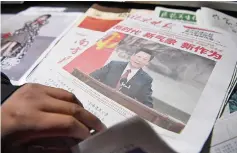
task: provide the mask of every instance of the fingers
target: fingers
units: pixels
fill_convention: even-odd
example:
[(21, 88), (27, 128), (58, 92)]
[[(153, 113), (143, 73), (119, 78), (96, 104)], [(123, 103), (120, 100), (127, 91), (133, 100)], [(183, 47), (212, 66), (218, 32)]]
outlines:
[(95, 116), (83, 108), (76, 104), (63, 101), (51, 98), (47, 99), (50, 102), (44, 102), (48, 104), (43, 105), (42, 110), (43, 111), (54, 113), (59, 113), (73, 116), (74, 117), (79, 121), (85, 125), (87, 127), (91, 129), (93, 129), (97, 131), (101, 131), (106, 129), (105, 125)]
[(70, 103), (70, 102), (57, 99), (50, 97), (46, 97), (46, 98), (42, 100), (42, 105), (40, 107), (41, 110), (46, 112), (53, 113), (65, 114), (74, 116), (78, 111), (81, 111), (79, 110), (84, 108), (79, 105), (74, 103)]
[(50, 96), (57, 99), (64, 100), (70, 102), (76, 103), (80, 105), (82, 107), (83, 107), (82, 103), (77, 99), (75, 95), (65, 90), (57, 88), (51, 87), (42, 86), (44, 87), (44, 91)]
[(85, 125), (91, 129), (93, 129), (97, 131), (102, 131), (106, 130), (106, 126), (95, 116), (91, 113), (86, 110), (84, 110), (79, 113), (77, 113), (75, 117), (80, 121), (85, 124)]

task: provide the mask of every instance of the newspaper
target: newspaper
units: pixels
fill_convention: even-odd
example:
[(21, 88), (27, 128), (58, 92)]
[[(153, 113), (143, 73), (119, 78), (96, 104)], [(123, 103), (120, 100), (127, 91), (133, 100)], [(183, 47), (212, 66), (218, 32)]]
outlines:
[[(236, 119), (236, 115), (230, 114), (237, 110), (237, 97), (236, 84), (237, 80), (236, 75), (237, 68), (236, 67), (228, 89), (219, 113), (218, 118), (222, 119), (218, 119), (214, 127), (211, 144), (211, 152), (215, 153), (226, 152), (232, 153), (236, 152), (235, 146), (236, 136), (237, 136), (233, 131), (237, 126), (233, 121)], [(229, 32), (236, 36), (236, 28), (235, 23), (237, 23), (237, 19), (215, 10), (208, 8), (203, 7), (195, 12), (197, 17), (196, 22), (190, 22), (207, 27), (214, 27), (219, 28), (224, 31)], [(175, 21), (183, 22), (182, 19), (178, 19), (178, 14), (189, 13), (184, 10), (178, 10), (168, 9), (160, 7), (157, 7), (155, 12), (159, 14), (159, 17), (162, 17), (162, 12), (166, 15), (165, 17), (171, 20)], [(236, 37), (232, 39), (237, 41)], [(194, 11), (192, 15), (195, 15)]]
[(22, 84), (25, 82), (25, 78), (33, 69), (44, 57), (48, 52), (61, 37), (65, 34), (78, 18), (83, 13), (71, 13), (45, 12), (38, 8), (39, 12), (29, 9), (29, 11), (23, 11), (7, 20), (2, 24), (1, 29), (1, 66), (2, 72), (6, 74), (9, 77), (13, 84)]
[(1, 14), (1, 24), (5, 24), (3, 23), (5, 22), (11, 18), (12, 17), (16, 15), (14, 14)]
[[(213, 132), (211, 142), (211, 152), (216, 153), (232, 153), (236, 152), (235, 146), (236, 142), (236, 138), (237, 134), (232, 131), (237, 128), (237, 125), (233, 122), (237, 115), (231, 114), (237, 110), (237, 93), (236, 88), (237, 80), (236, 76), (237, 68), (236, 66), (229, 87), (226, 92), (226, 95), (223, 101), (218, 117), (219, 118), (216, 123)], [(208, 8), (203, 7), (196, 12), (197, 19), (195, 23), (198, 25), (202, 25), (206, 27), (215, 27), (227, 32), (232, 33), (230, 34), (236, 35), (237, 19), (225, 14), (215, 10)], [(160, 7), (157, 7), (155, 12), (161, 15), (164, 11), (164, 13), (168, 19), (175, 21), (183, 22), (177, 19), (177, 13), (183, 14), (187, 12), (184, 10), (174, 10), (178, 12), (174, 13), (172, 9), (168, 9)], [(237, 37), (233, 37), (233, 41), (237, 41)]]
[(155, 132), (147, 123), (142, 120), (138, 118), (133, 118), (112, 127), (102, 133), (100, 133), (84, 141), (77, 146), (73, 147), (72, 149), (73, 153), (156, 153), (160, 152), (165, 153), (172, 153), (174, 152), (161, 138), (157, 136)]
[[(235, 66), (237, 54), (235, 50), (233, 42), (224, 35), (213, 28), (211, 30), (201, 27), (185, 25), (144, 14), (132, 14), (129, 18), (122, 21), (109, 30), (98, 40), (89, 40), (84, 48), (75, 52), (72, 58), (61, 63), (56, 62), (54, 58), (59, 56), (57, 55), (75, 48), (73, 45), (77, 36), (80, 41), (80, 35), (76, 36), (74, 40), (70, 38), (71, 31), (53, 48), (47, 57), (26, 81), (62, 88), (74, 93), (87, 109), (98, 117), (109, 127), (137, 115), (145, 119), (166, 142), (178, 152), (196, 152), (200, 151), (212, 128), (220, 108), (233, 73)], [(132, 72), (126, 71), (129, 68), (128, 63), (133, 63), (137, 67), (144, 66), (143, 68)], [(124, 77), (126, 72), (133, 73), (133, 76)], [(71, 40), (71, 43), (63, 41), (66, 40)], [(102, 76), (106, 73), (110, 76)], [(153, 55), (148, 54), (151, 50)], [(79, 28), (75, 32), (80, 32)], [(118, 69), (114, 68), (119, 65)], [(68, 48), (60, 48), (64, 46)]]
[(219, 28), (225, 31), (227, 31), (231, 33), (237, 37), (237, 19), (233, 17), (220, 12), (209, 8), (203, 7), (201, 7), (200, 11), (197, 15), (197, 19), (198, 21), (201, 20), (200, 24), (210, 27), (214, 27)]
[[(214, 153), (235, 153), (237, 150), (236, 146), (237, 138), (237, 133), (235, 132), (237, 128), (236, 120), (237, 116), (236, 112), (237, 108), (237, 89), (236, 85), (237, 80), (236, 75), (237, 67), (236, 67), (230, 84), (228, 89), (226, 93), (225, 99), (223, 100), (223, 104), (217, 120), (214, 127), (212, 136), (211, 147), (211, 152)], [(215, 10), (208, 8), (202, 7), (197, 14), (197, 18), (198, 24), (200, 24), (204, 25), (208, 27), (215, 27), (220, 29), (229, 33), (229, 37), (232, 36), (233, 41), (236, 42), (237, 40), (237, 19), (235, 18)]]
[(197, 23), (196, 18), (196, 12), (185, 10), (174, 9), (170, 9), (162, 7), (156, 7), (154, 13), (159, 16), (158, 17), (166, 19), (170, 19), (171, 20), (181, 22), (187, 24), (195, 24)]

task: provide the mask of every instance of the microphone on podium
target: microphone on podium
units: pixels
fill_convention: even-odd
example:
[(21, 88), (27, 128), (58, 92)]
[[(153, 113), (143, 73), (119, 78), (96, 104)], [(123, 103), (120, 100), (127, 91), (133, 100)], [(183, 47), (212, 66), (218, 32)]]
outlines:
[(123, 87), (129, 89), (131, 85), (127, 83), (129, 82), (128, 81), (127, 78), (122, 78), (120, 81), (120, 86), (119, 90), (121, 90)]
[(120, 81), (121, 86), (122, 84), (126, 84), (127, 82), (127, 78), (122, 78)]

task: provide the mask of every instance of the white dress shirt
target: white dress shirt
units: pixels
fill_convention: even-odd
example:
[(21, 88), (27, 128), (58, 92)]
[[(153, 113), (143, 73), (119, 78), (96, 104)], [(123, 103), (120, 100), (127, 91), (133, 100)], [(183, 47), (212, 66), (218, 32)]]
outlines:
[(135, 68), (131, 68), (130, 63), (128, 63), (121, 76), (125, 73), (128, 72), (126, 71), (130, 69), (131, 70), (131, 74), (130, 72), (127, 78), (127, 82), (128, 81), (137, 73), (139, 69)]

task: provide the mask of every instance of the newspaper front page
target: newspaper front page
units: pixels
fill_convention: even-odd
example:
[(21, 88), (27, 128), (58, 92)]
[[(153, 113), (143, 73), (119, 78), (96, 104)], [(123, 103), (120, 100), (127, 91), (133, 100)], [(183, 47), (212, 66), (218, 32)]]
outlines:
[[(65, 89), (74, 93), (87, 109), (97, 116), (109, 127), (115, 124), (137, 115), (148, 121), (158, 134), (172, 147), (178, 152), (196, 152), (200, 151), (211, 130), (223, 100), (234, 70), (237, 54), (234, 49), (232, 42), (219, 32), (212, 29), (207, 29), (200, 27), (180, 24), (148, 15), (140, 14), (133, 14), (123, 21), (119, 23), (105, 33), (100, 39), (87, 42), (83, 49), (76, 51), (72, 58), (61, 63), (55, 61), (56, 56), (77, 48), (73, 45), (77, 39), (80, 40), (80, 35), (75, 34), (74, 38), (70, 37), (70, 32), (54, 47), (49, 55), (38, 67), (32, 75), (28, 78), (27, 82), (34, 82)], [(71, 40), (71, 44), (63, 40)], [(81, 32), (78, 28), (74, 33)], [(60, 48), (64, 46), (68, 48)]]
[[(237, 111), (237, 89), (236, 85), (237, 81), (236, 74), (237, 69), (236, 67), (228, 89), (219, 113), (218, 118), (214, 126), (212, 135), (211, 136), (211, 140), (210, 151), (213, 153), (235, 153), (237, 149), (236, 148), (236, 136), (237, 136), (236, 132), (237, 126), (235, 121), (237, 114), (233, 112)], [(160, 18), (165, 18), (169, 19), (173, 21), (184, 22), (192, 24), (202, 25), (206, 27), (215, 27), (227, 32), (233, 36), (233, 41), (237, 42), (237, 37), (234, 37), (236, 34), (237, 19), (228, 15), (212, 9), (203, 7), (195, 12), (192, 12), (184, 10), (169, 9), (161, 7), (156, 7), (155, 11), (156, 15), (158, 14)], [(195, 15), (195, 21), (191, 20), (191, 15)]]

